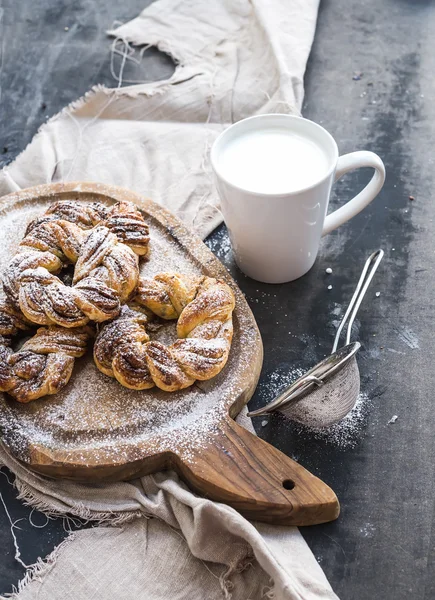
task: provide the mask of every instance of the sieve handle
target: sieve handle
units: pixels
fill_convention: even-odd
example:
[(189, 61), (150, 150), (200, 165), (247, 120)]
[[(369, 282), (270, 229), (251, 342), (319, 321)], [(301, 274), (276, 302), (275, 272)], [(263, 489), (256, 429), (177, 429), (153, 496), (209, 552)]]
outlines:
[(338, 328), (331, 353), (334, 353), (337, 349), (342, 331), (348, 320), (345, 345), (349, 345), (350, 341), (351, 333), (354, 320), (373, 277), (384, 255), (384, 251), (380, 249), (370, 255), (365, 264), (356, 288), (345, 314)]

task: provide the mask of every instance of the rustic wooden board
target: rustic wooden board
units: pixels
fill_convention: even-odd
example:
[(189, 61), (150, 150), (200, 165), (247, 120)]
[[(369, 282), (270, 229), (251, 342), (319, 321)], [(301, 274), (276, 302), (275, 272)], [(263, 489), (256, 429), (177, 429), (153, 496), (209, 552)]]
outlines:
[[(223, 279), (233, 288), (236, 298), (234, 317), (234, 337), (228, 364), (218, 376), (207, 382), (199, 382), (190, 388), (170, 394), (157, 389), (138, 391), (127, 390), (98, 371), (94, 365), (91, 352), (77, 362), (72, 379), (66, 388), (58, 394), (22, 405), (3, 394), (0, 400), (0, 425), (4, 443), (15, 456), (34, 470), (45, 475), (87, 481), (110, 481), (126, 479), (166, 469), (175, 469), (194, 490), (215, 500), (226, 502), (250, 518), (268, 522), (304, 525), (325, 522), (338, 517), (339, 506), (336, 496), (330, 488), (291, 459), (235, 423), (234, 418), (251, 397), (258, 381), (262, 363), (262, 342), (255, 320), (241, 292), (223, 266), (197, 237), (170, 213), (158, 205), (127, 190), (95, 183), (69, 183), (41, 186), (5, 196), (0, 202), (0, 222), (4, 245), (0, 258), (0, 270), (4, 269), (23, 235), (27, 222), (57, 199), (71, 199), (87, 202), (96, 200), (110, 204), (119, 200), (131, 200), (140, 206), (150, 226), (151, 248), (149, 260), (142, 264), (141, 273), (150, 276), (165, 270), (204, 274)], [(175, 338), (175, 325), (169, 323), (155, 333), (156, 339), (169, 342)]]

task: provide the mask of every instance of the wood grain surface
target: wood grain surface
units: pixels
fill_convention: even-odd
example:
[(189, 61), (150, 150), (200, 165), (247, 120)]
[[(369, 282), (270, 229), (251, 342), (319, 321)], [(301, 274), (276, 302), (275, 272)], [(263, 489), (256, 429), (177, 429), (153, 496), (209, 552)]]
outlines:
[[(224, 370), (214, 379), (170, 395), (155, 388), (141, 392), (131, 392), (97, 371), (90, 354), (77, 362), (72, 381), (61, 393), (23, 405), (4, 395), (0, 403), (0, 423), (4, 441), (12, 453), (34, 470), (52, 477), (62, 477), (85, 481), (110, 481), (126, 479), (172, 467), (197, 491), (215, 500), (225, 502), (251, 518), (264, 521), (301, 525), (325, 522), (337, 518), (339, 510), (338, 500), (332, 490), (294, 461), (236, 424), (233, 420), (253, 394), (260, 374), (262, 362), (262, 342), (255, 320), (242, 294), (226, 270), (196, 235), (189, 231), (177, 218), (160, 206), (127, 190), (95, 183), (70, 183), (41, 186), (6, 196), (0, 203), (0, 221), (4, 226), (11, 256), (21, 237), (27, 220), (57, 199), (111, 202), (129, 199), (140, 206), (150, 226), (151, 252), (149, 261), (142, 265), (142, 271), (149, 276), (163, 270), (176, 270), (200, 273), (225, 280), (233, 289), (236, 299), (234, 318), (234, 339), (228, 363)], [(7, 227), (17, 227), (21, 232), (8, 231)]]

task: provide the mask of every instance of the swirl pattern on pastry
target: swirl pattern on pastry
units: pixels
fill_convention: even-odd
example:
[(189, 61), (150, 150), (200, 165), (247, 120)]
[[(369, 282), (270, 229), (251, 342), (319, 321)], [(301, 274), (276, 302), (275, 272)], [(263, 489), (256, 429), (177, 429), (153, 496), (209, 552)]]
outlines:
[[(42, 325), (57, 325), (67, 327), (81, 327), (91, 320), (101, 322), (116, 317), (119, 313), (121, 304), (126, 302), (135, 289), (139, 275), (138, 256), (146, 254), (149, 242), (148, 227), (138, 209), (132, 203), (122, 202), (107, 210), (101, 205), (82, 205), (65, 201), (56, 203), (49, 208), (44, 216), (32, 222), (27, 229), (27, 234), (21, 243), (19, 252), (12, 260), (3, 276), (3, 288), (10, 302), (32, 322)], [(73, 287), (66, 286), (56, 275), (68, 264), (75, 264)]]
[(32, 323), (25, 317), (21, 311), (5, 298), (0, 298), (0, 336), (5, 337), (14, 336), (21, 332), (28, 330), (32, 327)]
[(88, 340), (92, 337), (93, 333), (89, 327), (66, 329), (58, 326), (42, 327), (37, 330), (35, 335), (26, 341), (18, 351), (14, 352), (11, 346), (12, 337), (22, 330), (28, 329), (30, 324), (24, 315), (19, 312), (13, 305), (6, 300), (1, 300), (0, 305), (0, 390), (8, 393), (18, 401), (24, 403), (34, 400), (43, 396), (57, 393), (67, 384), (71, 376), (75, 359), (81, 356), (85, 353)]
[[(166, 391), (174, 391), (188, 387), (198, 380), (207, 380), (218, 374), (227, 362), (233, 334), (232, 314), (235, 304), (234, 296), (229, 286), (224, 282), (205, 276), (189, 276), (176, 273), (162, 273), (151, 279), (140, 279), (134, 304), (124, 307), (119, 317), (103, 326), (94, 344), (94, 360), (100, 371), (116, 379), (126, 387), (139, 390), (156, 386)], [(146, 325), (152, 313), (164, 319), (177, 319), (177, 335), (179, 339), (169, 346), (150, 340), (146, 330)]]
[(90, 229), (104, 221), (107, 217), (109, 210), (114, 210), (101, 203), (96, 202), (87, 204), (81, 203), (71, 200), (66, 200), (62, 201), (58, 201), (50, 205), (44, 214), (31, 221), (27, 227), (26, 236), (35, 228), (44, 223), (50, 222), (54, 220), (64, 220), (76, 224), (82, 229)]
[(116, 235), (120, 241), (131, 247), (138, 256), (147, 256), (149, 245), (149, 228), (137, 207), (132, 202), (119, 202), (110, 208), (100, 203), (84, 204), (69, 200), (59, 201), (51, 205), (44, 214), (31, 222), (27, 227), (26, 236), (34, 229), (45, 223), (61, 220), (70, 222), (78, 226), (82, 229), (90, 229), (98, 225), (102, 225), (106, 227)]

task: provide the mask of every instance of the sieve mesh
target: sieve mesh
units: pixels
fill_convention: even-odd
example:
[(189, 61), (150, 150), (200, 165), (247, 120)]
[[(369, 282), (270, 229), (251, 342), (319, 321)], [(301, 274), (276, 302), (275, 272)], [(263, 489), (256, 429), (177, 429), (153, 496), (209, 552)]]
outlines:
[(286, 416), (309, 427), (318, 428), (328, 427), (344, 418), (354, 406), (358, 398), (360, 390), (360, 375), (355, 355), (334, 375), (320, 387), (316, 387), (312, 392), (307, 394), (300, 399), (279, 409)]

